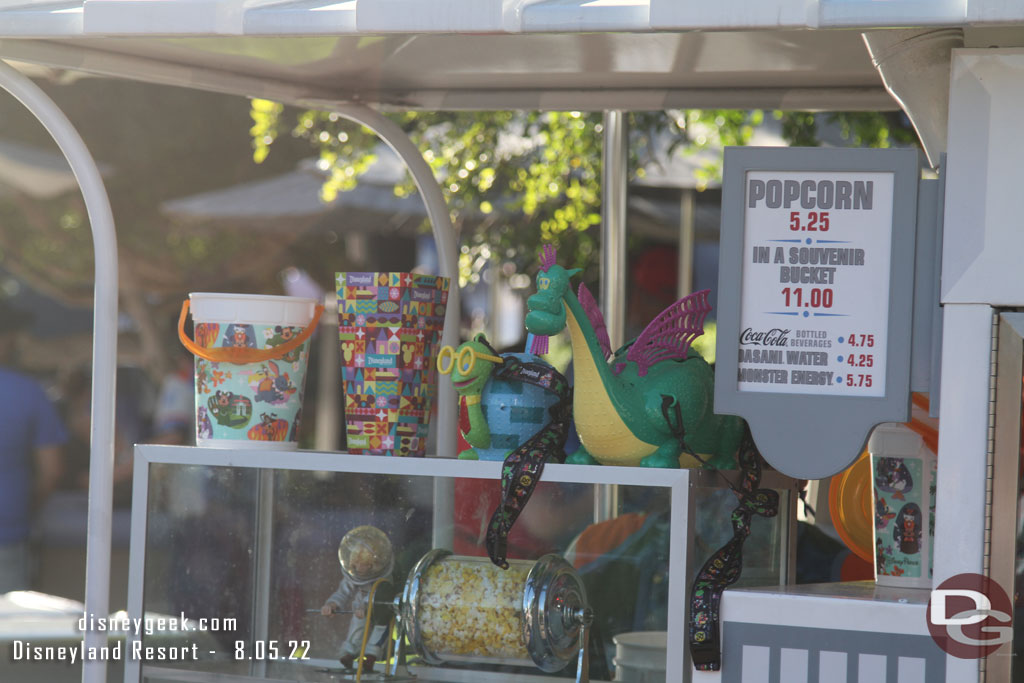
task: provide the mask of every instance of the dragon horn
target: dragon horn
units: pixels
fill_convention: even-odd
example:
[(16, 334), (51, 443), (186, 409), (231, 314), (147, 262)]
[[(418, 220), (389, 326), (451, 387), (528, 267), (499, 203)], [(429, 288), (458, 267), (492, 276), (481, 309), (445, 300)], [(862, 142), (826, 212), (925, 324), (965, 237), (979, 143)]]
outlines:
[(551, 244), (545, 244), (543, 248), (543, 253), (541, 257), (541, 262), (542, 270), (547, 271), (551, 266), (555, 264), (557, 251)]
[(529, 352), (536, 355), (546, 355), (549, 351), (548, 335), (533, 335), (531, 332), (528, 336), (528, 340), (527, 347)]

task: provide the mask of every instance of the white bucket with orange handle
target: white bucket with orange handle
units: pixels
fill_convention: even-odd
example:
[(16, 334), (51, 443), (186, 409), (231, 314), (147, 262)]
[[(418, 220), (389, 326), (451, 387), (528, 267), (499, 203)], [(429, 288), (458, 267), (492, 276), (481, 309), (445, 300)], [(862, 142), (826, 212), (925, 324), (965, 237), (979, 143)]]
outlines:
[[(219, 293), (191, 293), (183, 304), (179, 321), (179, 339), (195, 357), (195, 381), (197, 446), (297, 449), (302, 399), (310, 345), (308, 341), (315, 330), (324, 308), (315, 299), (294, 297)], [(185, 324), (190, 308), (194, 323), (194, 340), (186, 335)]]

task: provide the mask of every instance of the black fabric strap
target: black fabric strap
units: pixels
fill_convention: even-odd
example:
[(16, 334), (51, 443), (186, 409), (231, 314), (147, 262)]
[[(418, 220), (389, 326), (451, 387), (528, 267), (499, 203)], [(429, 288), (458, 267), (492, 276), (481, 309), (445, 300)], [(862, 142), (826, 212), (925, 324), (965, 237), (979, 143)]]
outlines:
[(551, 366), (521, 361), (506, 355), (503, 365), (495, 371), (495, 377), (508, 381), (519, 381), (540, 387), (558, 396), (559, 401), (548, 409), (552, 419), (532, 437), (506, 456), (501, 476), (502, 498), (491, 518), (486, 535), (486, 548), (491, 561), (502, 568), (507, 568), (507, 539), (513, 525), (529, 500), (542, 473), (545, 462), (552, 459), (560, 463), (566, 459), (564, 448), (568, 436), (571, 418), (572, 392), (565, 377)]
[(741, 471), (741, 484), (739, 488), (740, 500), (731, 517), (733, 537), (709, 558), (698, 573), (691, 588), (689, 623), (689, 644), (692, 661), (696, 669), (702, 671), (718, 671), (721, 667), (721, 646), (719, 640), (719, 620), (721, 596), (725, 589), (740, 577), (742, 569), (742, 549), (745, 539), (749, 536), (751, 519), (754, 514), (772, 518), (778, 513), (779, 497), (777, 491), (759, 488), (761, 476), (761, 458), (747, 426), (737, 456)]

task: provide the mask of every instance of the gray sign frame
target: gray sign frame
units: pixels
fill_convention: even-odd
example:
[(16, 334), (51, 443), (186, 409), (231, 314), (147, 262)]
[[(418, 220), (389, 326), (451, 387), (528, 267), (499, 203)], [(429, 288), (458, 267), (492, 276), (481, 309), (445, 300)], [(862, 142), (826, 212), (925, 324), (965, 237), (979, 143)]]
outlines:
[[(740, 415), (747, 420), (759, 450), (773, 467), (794, 478), (820, 479), (837, 473), (850, 466), (862, 451), (873, 427), (882, 422), (907, 422), (910, 414), (910, 389), (915, 250), (920, 158), (918, 150), (730, 147), (725, 150), (723, 175), (716, 352), (715, 413)], [(752, 171), (863, 172), (892, 172), (893, 192), (885, 395), (878, 397), (739, 391), (737, 379), (741, 313), (747, 173)]]

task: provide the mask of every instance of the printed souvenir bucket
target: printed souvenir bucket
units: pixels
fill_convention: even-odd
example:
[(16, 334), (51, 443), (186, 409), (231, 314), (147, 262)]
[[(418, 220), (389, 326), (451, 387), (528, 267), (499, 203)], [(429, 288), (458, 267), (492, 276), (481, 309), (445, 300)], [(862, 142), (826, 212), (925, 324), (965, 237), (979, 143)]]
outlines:
[(874, 551), (876, 583), (889, 586), (931, 588), (934, 534), (935, 500), (937, 459), (918, 433), (902, 425), (888, 423), (877, 426), (868, 443), (871, 460), (874, 507)]
[(449, 280), (440, 276), (395, 272), (349, 272), (335, 274), (339, 311), (339, 331), (348, 453), (424, 457), (431, 408), (437, 381), (436, 359), (447, 305)]
[[(195, 374), (197, 445), (209, 447), (234, 447), (296, 449), (305, 377), (308, 363), (309, 341), (324, 308), (313, 299), (293, 297), (211, 293), (192, 293), (183, 305), (179, 325), (180, 341), (195, 355)], [(194, 341), (185, 334), (184, 323), (190, 307), (194, 323)]]

